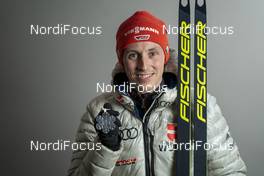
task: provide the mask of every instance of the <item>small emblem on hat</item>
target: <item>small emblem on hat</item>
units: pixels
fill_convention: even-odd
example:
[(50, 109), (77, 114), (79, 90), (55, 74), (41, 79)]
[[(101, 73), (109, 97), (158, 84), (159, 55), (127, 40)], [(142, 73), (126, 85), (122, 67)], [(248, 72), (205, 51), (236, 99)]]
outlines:
[(135, 40), (139, 41), (143, 40), (147, 40), (151, 37), (150, 36), (149, 34), (145, 35), (140, 35), (134, 36)]

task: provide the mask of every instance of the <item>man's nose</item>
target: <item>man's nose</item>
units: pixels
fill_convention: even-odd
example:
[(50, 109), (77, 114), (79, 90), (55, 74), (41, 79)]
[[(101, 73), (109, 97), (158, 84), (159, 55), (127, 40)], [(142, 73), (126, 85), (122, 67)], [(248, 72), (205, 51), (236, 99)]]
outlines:
[(138, 58), (138, 61), (137, 66), (138, 70), (143, 70), (143, 71), (147, 69), (147, 65), (148, 57), (146, 54), (142, 54), (140, 58), (139, 60)]

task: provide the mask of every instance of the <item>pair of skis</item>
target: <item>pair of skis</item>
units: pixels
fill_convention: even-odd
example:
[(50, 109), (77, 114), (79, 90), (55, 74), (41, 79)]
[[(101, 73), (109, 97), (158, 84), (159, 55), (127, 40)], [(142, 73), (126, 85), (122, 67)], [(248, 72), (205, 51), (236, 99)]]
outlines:
[[(194, 48), (194, 62), (191, 62), (191, 26), (190, 2), (187, 0), (187, 4), (183, 5), (182, 0), (179, 0), (179, 24), (178, 53), (178, 107), (177, 130), (177, 142), (179, 147), (176, 153), (176, 176), (188, 176), (192, 175), (197, 176), (206, 176), (207, 172), (207, 159), (205, 146), (207, 139), (207, 84), (207, 67), (206, 63), (207, 59), (207, 38), (205, 28), (206, 30), (206, 5), (205, 0), (201, 1), (195, 0)], [(194, 89), (191, 89), (191, 64), (194, 63), (194, 79), (193, 77), (194, 85)], [(191, 94), (192, 90), (194, 94)]]

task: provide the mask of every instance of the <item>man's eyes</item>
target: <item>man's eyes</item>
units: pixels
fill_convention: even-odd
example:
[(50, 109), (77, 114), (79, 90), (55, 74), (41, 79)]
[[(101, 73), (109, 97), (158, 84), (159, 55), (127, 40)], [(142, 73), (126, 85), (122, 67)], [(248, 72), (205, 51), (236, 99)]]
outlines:
[[(129, 52), (126, 54), (126, 58), (128, 59), (135, 60), (139, 58), (140, 57), (142, 56), (138, 53), (134, 52)], [(147, 53), (148, 57), (151, 58), (155, 57), (155, 56), (159, 55), (159, 52), (157, 51), (151, 51)]]
[(127, 56), (128, 59), (130, 59), (134, 60), (138, 58), (138, 54), (136, 53), (128, 53)]
[(150, 58), (155, 56), (159, 54), (157, 51), (152, 51), (148, 53), (148, 54)]

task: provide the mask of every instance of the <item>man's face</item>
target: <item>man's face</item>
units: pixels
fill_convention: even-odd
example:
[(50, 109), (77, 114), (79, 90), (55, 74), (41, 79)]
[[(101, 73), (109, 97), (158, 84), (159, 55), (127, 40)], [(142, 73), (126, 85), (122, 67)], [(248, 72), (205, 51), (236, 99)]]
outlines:
[(164, 69), (164, 53), (161, 47), (157, 44), (153, 42), (136, 42), (138, 43), (133, 43), (128, 45), (124, 52), (123, 59), (124, 68), (127, 76), (131, 84), (132, 83), (136, 83), (137, 85), (141, 85), (145, 87), (148, 91), (155, 89), (155, 87), (159, 86), (162, 80), (162, 76)]

